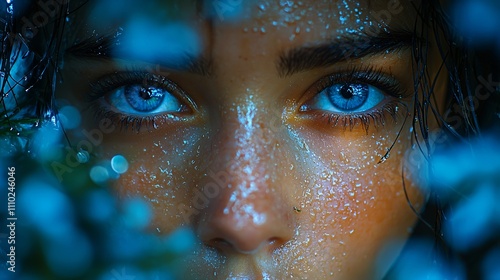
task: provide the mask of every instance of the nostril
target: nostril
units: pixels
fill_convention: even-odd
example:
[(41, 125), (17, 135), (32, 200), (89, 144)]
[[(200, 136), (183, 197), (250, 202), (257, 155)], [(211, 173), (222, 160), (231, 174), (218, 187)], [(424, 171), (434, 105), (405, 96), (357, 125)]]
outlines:
[(272, 253), (277, 250), (283, 247), (284, 245), (287, 241), (281, 238), (276, 238), (278, 237), (269, 239), (267, 248), (269, 253)]
[(236, 244), (232, 242), (222, 238), (214, 238), (207, 243), (207, 245), (216, 249), (222, 252), (237, 252), (243, 254), (252, 254), (259, 250), (264, 244), (260, 244), (254, 248), (250, 250), (248, 249), (250, 248), (244, 248), (244, 246), (240, 246), (243, 244)]
[(212, 247), (220, 251), (227, 251), (233, 247), (231, 243), (222, 238), (215, 238), (206, 243), (207, 246)]
[(238, 252), (242, 254), (252, 254), (262, 249), (263, 249), (268, 253), (273, 253), (277, 250), (283, 247), (286, 242), (285, 240), (275, 237), (277, 238), (270, 238), (267, 242), (263, 242), (256, 247), (251, 250), (247, 250), (250, 248), (242, 248), (241, 246), (237, 246), (237, 244), (233, 244), (232, 242), (222, 238), (215, 238), (205, 243), (209, 247), (211, 247), (223, 253), (234, 252)]

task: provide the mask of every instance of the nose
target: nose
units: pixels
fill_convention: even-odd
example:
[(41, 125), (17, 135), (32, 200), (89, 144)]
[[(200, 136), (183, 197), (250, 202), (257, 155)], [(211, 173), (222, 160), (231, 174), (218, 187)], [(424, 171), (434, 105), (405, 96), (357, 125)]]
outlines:
[(232, 119), (237, 121), (227, 125), (219, 131), (215, 137), (211, 158), (215, 159), (211, 164), (207, 177), (209, 181), (202, 185), (211, 186), (215, 183), (219, 186), (219, 193), (211, 199), (208, 206), (200, 217), (198, 225), (198, 233), (202, 241), (208, 246), (214, 247), (228, 253), (254, 254), (263, 251), (270, 252), (283, 245), (292, 238), (295, 221), (292, 203), (289, 197), (293, 183), (291, 174), (281, 170), (292, 157), (287, 155), (279, 138), (277, 131), (270, 131), (263, 121), (259, 120), (258, 113), (255, 108), (250, 107), (244, 108), (239, 108), (235, 111), (239, 114)]
[[(271, 252), (278, 248), (288, 241), (291, 236), (287, 234), (286, 229), (282, 228), (274, 223), (269, 223), (263, 220), (262, 224), (257, 224), (251, 215), (242, 219), (236, 215), (228, 215), (233, 217), (226, 218), (221, 215), (218, 217), (212, 217), (203, 230), (200, 235), (204, 243), (211, 247), (219, 249), (226, 252), (235, 252), (245, 254), (252, 254), (261, 251)], [(265, 214), (260, 213), (262, 219), (266, 219)]]
[(292, 236), (292, 224), (281, 205), (276, 200), (265, 194), (261, 195), (257, 194), (244, 198), (245, 194), (236, 190), (227, 197), (227, 195), (211, 205), (204, 218), (200, 223), (199, 230), (200, 239), (207, 245), (219, 249), (226, 252), (235, 252), (245, 254), (251, 254), (266, 251), (270, 252), (286, 243)]

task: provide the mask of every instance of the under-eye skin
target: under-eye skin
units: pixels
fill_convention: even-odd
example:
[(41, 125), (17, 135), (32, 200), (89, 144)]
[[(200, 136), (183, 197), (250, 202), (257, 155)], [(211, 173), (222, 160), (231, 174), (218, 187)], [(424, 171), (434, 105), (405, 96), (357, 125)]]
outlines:
[(149, 132), (152, 128), (157, 129), (159, 118), (168, 118), (172, 120), (177, 120), (182, 117), (193, 113), (196, 106), (182, 89), (170, 80), (163, 76), (146, 72), (138, 71), (127, 71), (114, 73), (100, 78), (96, 81), (90, 84), (90, 92), (88, 98), (90, 108), (95, 114), (97, 118), (105, 117), (109, 118), (122, 129), (126, 130), (130, 128), (136, 132), (140, 132), (142, 127), (146, 127)]
[(321, 79), (311, 86), (305, 95), (310, 97), (299, 109), (300, 113), (327, 121), (330, 126), (354, 129), (360, 124), (367, 131), (370, 124), (379, 125), (384, 125), (387, 113), (397, 122), (397, 113), (400, 107), (406, 108), (406, 104), (402, 101), (408, 94), (406, 91), (396, 79), (373, 68), (355, 69), (332, 74)]

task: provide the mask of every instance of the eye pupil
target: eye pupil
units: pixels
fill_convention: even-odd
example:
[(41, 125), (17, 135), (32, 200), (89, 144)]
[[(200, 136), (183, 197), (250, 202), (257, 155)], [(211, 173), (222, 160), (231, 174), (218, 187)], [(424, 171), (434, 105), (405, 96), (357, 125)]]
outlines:
[(354, 83), (350, 84), (338, 85), (328, 88), (328, 97), (332, 105), (336, 107), (339, 111), (351, 111), (359, 108), (363, 106), (367, 100), (369, 95), (369, 88), (367, 84), (355, 84)]
[(140, 93), (140, 97), (144, 99), (144, 100), (148, 100), (154, 97), (153, 94), (153, 90), (150, 88), (141, 88)]
[(154, 87), (147, 87), (136, 85), (125, 87), (125, 96), (127, 101), (133, 109), (142, 112), (149, 112), (154, 110), (160, 106), (167, 92), (162, 89)]
[(351, 86), (346, 84), (347, 85), (342, 86), (342, 88), (340, 90), (340, 94), (341, 94), (343, 98), (347, 99), (351, 99), (354, 95), (354, 94), (353, 90)]

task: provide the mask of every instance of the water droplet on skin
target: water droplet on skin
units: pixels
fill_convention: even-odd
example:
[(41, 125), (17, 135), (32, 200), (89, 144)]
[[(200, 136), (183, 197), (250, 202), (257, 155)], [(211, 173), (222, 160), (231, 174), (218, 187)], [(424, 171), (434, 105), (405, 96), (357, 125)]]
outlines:
[(309, 148), (306, 142), (302, 141), (301, 142), (301, 148), (306, 151), (309, 152)]
[(347, 157), (344, 152), (340, 152), (341, 160), (347, 163), (349, 163), (349, 159)]
[(379, 161), (378, 164), (379, 162), (379, 164), (384, 162), (389, 158), (390, 154), (391, 153), (388, 153), (382, 157)]

